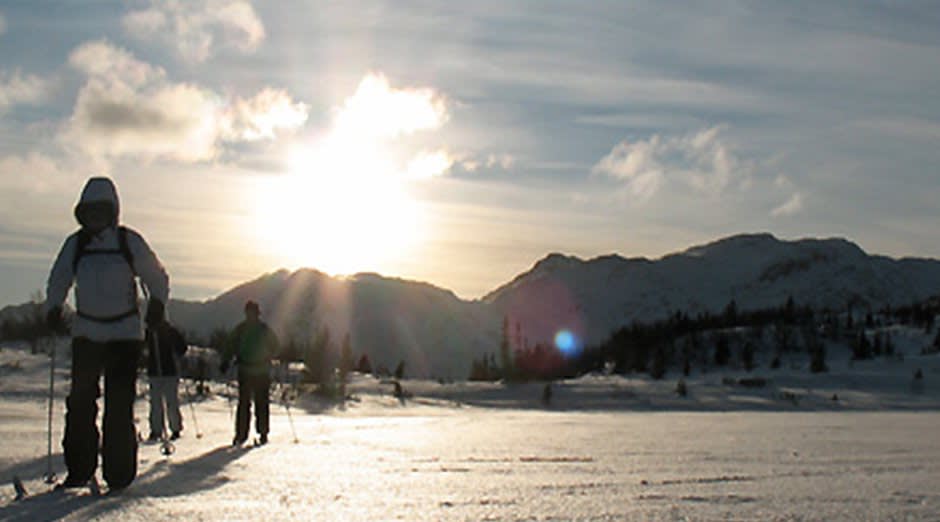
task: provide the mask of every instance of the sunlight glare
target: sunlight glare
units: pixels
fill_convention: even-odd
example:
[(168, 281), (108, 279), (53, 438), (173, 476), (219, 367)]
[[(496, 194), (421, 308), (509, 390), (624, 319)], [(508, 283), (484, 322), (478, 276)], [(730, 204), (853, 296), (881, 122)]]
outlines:
[(288, 155), (288, 173), (263, 184), (257, 209), (257, 232), (272, 254), (291, 268), (312, 267), (333, 274), (350, 274), (362, 271), (380, 271), (393, 261), (402, 259), (421, 239), (426, 221), (418, 204), (408, 192), (409, 184), (441, 175), (456, 161), (447, 151), (423, 152), (404, 165), (401, 157), (407, 155), (406, 149), (396, 147), (398, 138), (440, 127), (448, 118), (444, 99), (430, 88), (393, 88), (386, 77), (379, 73), (370, 73), (363, 78), (355, 92), (336, 108), (331, 128), (317, 139), (295, 145)]
[(341, 140), (330, 140), (318, 149), (297, 149), (291, 155), (291, 173), (271, 182), (262, 198), (259, 232), (270, 239), (272, 249), (292, 268), (313, 267), (331, 274), (350, 274), (361, 271), (379, 271), (388, 262), (404, 254), (420, 238), (422, 221), (417, 204), (409, 195), (399, 177), (389, 171), (387, 159), (380, 149), (364, 150)]

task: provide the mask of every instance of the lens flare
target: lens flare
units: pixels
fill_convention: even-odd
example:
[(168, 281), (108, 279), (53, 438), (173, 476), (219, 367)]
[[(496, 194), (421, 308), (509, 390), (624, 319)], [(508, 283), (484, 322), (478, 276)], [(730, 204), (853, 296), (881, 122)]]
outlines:
[(571, 357), (577, 355), (580, 350), (580, 344), (576, 336), (570, 331), (566, 329), (562, 329), (556, 333), (554, 340), (556, 347), (567, 357)]

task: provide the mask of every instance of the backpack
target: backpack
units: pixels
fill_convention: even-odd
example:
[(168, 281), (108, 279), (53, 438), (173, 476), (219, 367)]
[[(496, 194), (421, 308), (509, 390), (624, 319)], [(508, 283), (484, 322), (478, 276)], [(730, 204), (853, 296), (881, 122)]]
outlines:
[[(77, 273), (78, 264), (81, 258), (86, 255), (119, 254), (124, 258), (131, 270), (134, 277), (138, 275), (134, 267), (133, 258), (127, 239), (128, 229), (123, 226), (117, 226), (118, 249), (102, 249), (88, 250), (87, 247), (93, 236), (81, 229), (77, 234), (77, 243), (72, 263), (73, 274)], [(93, 321), (105, 323), (110, 323), (118, 321), (130, 316), (138, 315), (139, 311), (136, 306), (126, 312), (108, 317), (98, 317), (89, 315), (84, 313), (80, 310), (76, 310), (76, 315)]]

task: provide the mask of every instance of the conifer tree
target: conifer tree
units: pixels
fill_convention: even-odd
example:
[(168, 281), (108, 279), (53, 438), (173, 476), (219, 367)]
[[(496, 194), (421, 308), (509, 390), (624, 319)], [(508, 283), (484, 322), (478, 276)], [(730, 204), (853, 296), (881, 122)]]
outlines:
[(367, 354), (363, 353), (361, 356), (357, 364), (356, 369), (359, 372), (365, 374), (372, 374), (372, 368), (370, 360)]
[[(508, 380), (513, 377), (512, 362), (512, 356), (510, 342), (509, 320), (508, 316), (504, 316), (504, 319), (502, 329), (502, 336), (500, 346), (500, 353), (501, 371), (503, 378)], [(517, 339), (519, 336), (519, 326), (517, 322)]]
[(353, 370), (355, 362), (349, 333), (345, 333), (341, 347), (339, 366), (340, 375), (344, 379), (348, 373)]
[(853, 359), (860, 360), (871, 359), (872, 355), (872, 350), (871, 345), (864, 331), (860, 331), (853, 347)]
[(328, 326), (323, 326), (316, 331), (313, 342), (308, 344), (304, 350), (304, 374), (307, 381), (319, 384), (323, 382), (325, 374), (326, 357), (331, 341), (331, 336)]
[(825, 343), (820, 342), (811, 347), (811, 359), (810, 368), (812, 373), (820, 373), (829, 371), (826, 362), (826, 352)]
[(755, 353), (754, 345), (749, 341), (744, 344), (741, 350), (740, 354), (741, 362), (745, 370), (749, 372), (754, 368), (754, 351)]
[(715, 350), (714, 361), (717, 366), (722, 367), (728, 364), (730, 357), (730, 342), (727, 335), (723, 333), (719, 333), (716, 337), (715, 344)]
[(654, 349), (650, 370), (650, 376), (653, 378), (658, 380), (663, 378), (666, 372), (666, 354), (664, 345), (660, 344)]

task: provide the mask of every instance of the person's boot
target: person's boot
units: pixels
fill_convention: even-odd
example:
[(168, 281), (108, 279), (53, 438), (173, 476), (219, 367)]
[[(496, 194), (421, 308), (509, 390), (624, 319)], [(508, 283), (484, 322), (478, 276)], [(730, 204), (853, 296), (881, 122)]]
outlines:
[(147, 442), (154, 443), (160, 440), (160, 434), (154, 431), (151, 431), (149, 437), (147, 438)]
[(81, 488), (88, 484), (88, 480), (81, 480), (75, 479), (68, 475), (65, 480), (57, 484), (54, 488), (56, 490), (61, 490)]
[(178, 440), (181, 436), (181, 431), (173, 431), (170, 437), (170, 440), (173, 441)]
[(264, 433), (259, 436), (259, 442), (258, 440), (259, 445), (264, 445), (268, 443), (268, 437), (267, 433)]

